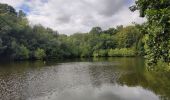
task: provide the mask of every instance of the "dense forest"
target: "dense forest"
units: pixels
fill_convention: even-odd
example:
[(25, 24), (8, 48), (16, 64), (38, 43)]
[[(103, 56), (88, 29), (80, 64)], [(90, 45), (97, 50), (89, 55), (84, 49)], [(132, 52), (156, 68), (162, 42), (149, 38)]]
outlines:
[(139, 10), (140, 12), (140, 17), (147, 17), (147, 22), (140, 25), (135, 23), (130, 26), (126, 26), (120, 25), (116, 27), (112, 27), (106, 30), (102, 30), (102, 28), (98, 27), (94, 27), (87, 33), (76, 33), (72, 35), (68, 36), (63, 34), (59, 34), (58, 32), (53, 30), (49, 28), (44, 27), (41, 25), (30, 26), (27, 18), (26, 17), (25, 13), (21, 10), (17, 12), (14, 8), (6, 4), (0, 4), (0, 59), (6, 59), (25, 60), (29, 59), (33, 60), (40, 59), (46, 59), (67, 58), (90, 57), (120, 57), (124, 56), (128, 57), (137, 56), (145, 56), (148, 60), (148, 65), (153, 65), (157, 64), (161, 62), (166, 63), (167, 66), (170, 61), (170, 0), (152, 0), (148, 1), (144, 0), (138, 0), (134, 6), (130, 7), (130, 10), (134, 11)]
[(65, 34), (60, 34), (56, 31), (54, 31), (50, 28), (46, 28), (41, 25), (30, 26), (28, 21), (23, 11), (16, 12), (14, 8), (10, 6), (5, 4), (1, 4), (0, 7), (1, 11), (0, 14), (1, 27), (0, 34), (0, 57), (2, 58), (23, 60), (26, 59), (42, 59), (57, 58), (90, 57), (96, 57), (129, 56), (143, 55), (144, 54), (144, 50), (142, 40), (142, 36), (139, 31), (141, 25), (135, 25), (124, 27), (122, 25), (118, 26), (115, 28), (110, 28), (107, 30), (103, 30), (99, 27), (93, 27), (89, 33), (76, 33), (70, 36), (64, 35)]

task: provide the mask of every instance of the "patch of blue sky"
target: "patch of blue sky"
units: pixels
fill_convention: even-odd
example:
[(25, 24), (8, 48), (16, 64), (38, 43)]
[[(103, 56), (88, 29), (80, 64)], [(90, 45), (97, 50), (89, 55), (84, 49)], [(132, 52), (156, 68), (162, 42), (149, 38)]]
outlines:
[(31, 11), (30, 7), (26, 4), (22, 4), (19, 8), (19, 9), (23, 10), (24, 13), (26, 13), (26, 15), (30, 13)]
[(135, 0), (124, 0), (126, 1), (126, 5), (132, 5), (134, 1)]

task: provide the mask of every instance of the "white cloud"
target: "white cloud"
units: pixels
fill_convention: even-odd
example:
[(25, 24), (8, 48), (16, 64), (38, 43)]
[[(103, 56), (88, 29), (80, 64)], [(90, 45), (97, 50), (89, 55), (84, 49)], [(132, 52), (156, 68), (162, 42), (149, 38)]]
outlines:
[(24, 0), (0, 0), (0, 3), (5, 3), (10, 5), (14, 7), (17, 7), (23, 4)]
[[(88, 32), (92, 27), (96, 26), (100, 26), (105, 29), (111, 27), (122, 24), (123, 25), (128, 25), (132, 23), (133, 22), (141, 23), (145, 20), (143, 19), (138, 17), (138, 12), (133, 13), (128, 9), (129, 5), (130, 4), (126, 4), (126, 0), (45, 0), (48, 2), (42, 2), (42, 0), (31, 0), (23, 2), (23, 0), (0, 0), (0, 2), (5, 2), (12, 5), (16, 6), (20, 6), (22, 4), (27, 4), (29, 7), (31, 12), (29, 12), (28, 17), (29, 20), (32, 25), (37, 24), (42, 24), (43, 26), (52, 28), (59, 31), (60, 33), (71, 34), (77, 32)], [(9, 2), (11, 1), (15, 1), (16, 2), (11, 3)]]

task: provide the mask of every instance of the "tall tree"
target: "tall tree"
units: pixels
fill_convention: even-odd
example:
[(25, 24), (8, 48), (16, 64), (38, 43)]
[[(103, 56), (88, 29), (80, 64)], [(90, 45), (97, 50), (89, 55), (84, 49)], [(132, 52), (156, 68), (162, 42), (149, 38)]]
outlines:
[(169, 62), (170, 62), (170, 0), (137, 0), (135, 5), (129, 8), (133, 11), (138, 10), (140, 11), (140, 16), (142, 17), (146, 17), (148, 21), (146, 31), (147, 29), (147, 35), (146, 33), (145, 38), (146, 45), (145, 47), (149, 64), (150, 65), (156, 64), (158, 61)]
[(101, 27), (93, 27), (90, 32), (90, 34), (100, 34), (102, 31)]

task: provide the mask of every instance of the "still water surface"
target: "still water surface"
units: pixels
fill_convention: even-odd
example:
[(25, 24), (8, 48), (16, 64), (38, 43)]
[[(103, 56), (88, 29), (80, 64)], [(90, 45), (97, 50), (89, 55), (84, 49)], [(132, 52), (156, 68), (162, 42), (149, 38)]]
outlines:
[(0, 100), (170, 100), (170, 74), (166, 74), (159, 72), (150, 72), (145, 68), (144, 63), (144, 59), (140, 58), (108, 58), (106, 59), (80, 60), (66, 61), (57, 62), (55, 61), (43, 62), (39, 61), (33, 62), (9, 62), (11, 63), (1, 62), (0, 65)]

